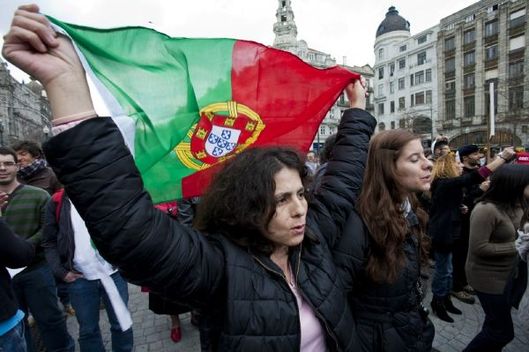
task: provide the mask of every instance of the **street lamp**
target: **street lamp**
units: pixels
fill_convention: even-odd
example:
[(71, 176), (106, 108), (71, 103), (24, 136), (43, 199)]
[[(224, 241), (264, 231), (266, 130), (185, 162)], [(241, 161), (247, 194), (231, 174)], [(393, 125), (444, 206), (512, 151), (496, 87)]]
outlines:
[(42, 129), (42, 131), (44, 135), (44, 140), (47, 141), (49, 136), (50, 130), (50, 128), (46, 125), (44, 125)]

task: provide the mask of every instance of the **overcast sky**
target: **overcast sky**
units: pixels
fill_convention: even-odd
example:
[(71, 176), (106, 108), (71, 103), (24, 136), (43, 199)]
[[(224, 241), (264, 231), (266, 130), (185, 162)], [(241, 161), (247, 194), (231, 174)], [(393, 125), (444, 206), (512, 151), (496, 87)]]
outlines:
[[(65, 21), (97, 27), (110, 27), (132, 25), (141, 25), (151, 27), (172, 36), (193, 37), (226, 37), (253, 40), (272, 46), (274, 36), (272, 28), (276, 20), (275, 13), (278, 6), (278, 0), (83, 0), (33, 0), (40, 6), (41, 12), (51, 15)], [(374, 64), (373, 46), (377, 27), (384, 18), (389, 6), (395, 5), (401, 15), (410, 22), (412, 35), (435, 25), (443, 18), (476, 2), (475, 0), (445, 0), (441, 1), (407, 0), (392, 1), (380, 0), (292, 0), (292, 5), (298, 30), (298, 38), (306, 41), (311, 48), (330, 53), (340, 64), (347, 56), (347, 64), (354, 65)], [(29, 2), (17, 0), (0, 0), (0, 32), (2, 37), (8, 30), (13, 12), (19, 5)], [(12, 69), (16, 77), (20, 79), (21, 75)]]

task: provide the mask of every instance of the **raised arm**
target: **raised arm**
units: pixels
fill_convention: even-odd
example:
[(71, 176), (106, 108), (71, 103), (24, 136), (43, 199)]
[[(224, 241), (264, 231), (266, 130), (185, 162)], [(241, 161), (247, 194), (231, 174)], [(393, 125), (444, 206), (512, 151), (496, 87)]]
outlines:
[[(83, 218), (96, 247), (109, 262), (119, 267), (124, 276), (131, 282), (170, 292), (173, 298), (195, 305), (206, 302), (220, 286), (223, 278), (224, 260), (223, 252), (200, 233), (180, 224), (154, 208), (151, 199), (144, 189), (140, 175), (117, 127), (110, 118), (93, 118), (55, 136), (44, 147), (47, 158), (70, 198)], [(16, 13), (10, 31), (5, 37), (3, 55), (11, 62), (42, 82), (48, 94), (54, 118), (68, 119), (73, 116), (82, 116), (93, 109), (84, 71), (72, 45), (67, 39), (56, 36), (45, 17), (39, 14), (37, 5), (21, 6)]]
[(315, 193), (315, 200), (312, 204), (308, 216), (312, 224), (316, 225), (331, 247), (340, 235), (345, 222), (355, 205), (357, 197), (360, 192), (367, 155), (369, 141), (376, 124), (374, 117), (365, 110), (365, 104), (366, 90), (364, 81), (357, 81), (348, 86), (346, 90), (350, 103), (350, 108), (344, 112), (338, 130), (335, 147), (332, 152), (332, 157), (328, 162), (326, 172), (323, 177), (319, 188)]

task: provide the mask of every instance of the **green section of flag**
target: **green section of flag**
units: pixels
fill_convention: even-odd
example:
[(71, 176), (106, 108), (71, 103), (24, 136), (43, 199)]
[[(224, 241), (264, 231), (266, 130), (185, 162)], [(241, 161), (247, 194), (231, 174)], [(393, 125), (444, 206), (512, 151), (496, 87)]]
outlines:
[(97, 29), (67, 24), (50, 17), (50, 20), (68, 33), (83, 54), (97, 78), (103, 83), (120, 104), (124, 112), (134, 120), (136, 128), (134, 142), (136, 163), (142, 175), (146, 188), (152, 196), (155, 203), (180, 198), (181, 194), (180, 179), (197, 171), (184, 166), (172, 151), (185, 137), (189, 130), (199, 119), (199, 110), (212, 103), (227, 101), (231, 99), (231, 84), (232, 52), (235, 41), (230, 39), (199, 39), (173, 38), (150, 29), (139, 27), (132, 27), (112, 29)]

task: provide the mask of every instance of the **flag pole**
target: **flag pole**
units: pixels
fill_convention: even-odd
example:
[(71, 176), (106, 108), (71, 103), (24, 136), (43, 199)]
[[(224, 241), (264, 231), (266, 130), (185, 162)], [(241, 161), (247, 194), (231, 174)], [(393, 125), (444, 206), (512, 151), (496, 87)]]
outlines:
[(489, 163), (491, 156), (491, 145), (492, 139), (495, 134), (495, 108), (494, 110), (495, 104), (494, 87), (494, 83), (493, 81), (489, 83), (489, 117), (487, 120), (487, 130), (488, 134), (487, 149), (487, 160)]

